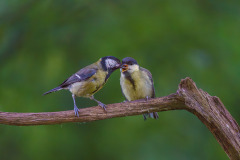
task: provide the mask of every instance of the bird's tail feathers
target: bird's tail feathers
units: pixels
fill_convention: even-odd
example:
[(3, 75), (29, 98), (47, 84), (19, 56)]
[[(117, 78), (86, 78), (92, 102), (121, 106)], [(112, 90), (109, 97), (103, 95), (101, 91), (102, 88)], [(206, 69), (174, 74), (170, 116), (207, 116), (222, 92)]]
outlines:
[(159, 117), (157, 112), (152, 112), (154, 113), (149, 113), (143, 114), (144, 120), (148, 120), (146, 119), (149, 118), (158, 119)]
[(60, 87), (57, 87), (53, 89), (52, 89), (49, 91), (43, 94), (44, 95), (46, 95), (50, 93), (58, 91), (62, 89), (63, 89), (63, 88), (59, 86)]

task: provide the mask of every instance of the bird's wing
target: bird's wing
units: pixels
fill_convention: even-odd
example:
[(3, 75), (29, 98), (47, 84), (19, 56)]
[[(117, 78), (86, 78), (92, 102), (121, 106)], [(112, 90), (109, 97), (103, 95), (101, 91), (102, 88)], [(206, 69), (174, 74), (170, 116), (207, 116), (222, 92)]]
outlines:
[(141, 70), (147, 74), (150, 79), (152, 83), (152, 93), (151, 98), (154, 98), (155, 96), (155, 91), (154, 84), (151, 72), (148, 70), (144, 68), (140, 67), (140, 71)]
[(84, 69), (86, 68), (82, 69), (71, 76), (67, 79), (61, 84), (60, 83), (60, 87), (64, 88), (67, 87), (72, 84), (78, 82), (82, 82), (80, 81), (86, 80), (93, 76), (97, 71), (96, 69)]

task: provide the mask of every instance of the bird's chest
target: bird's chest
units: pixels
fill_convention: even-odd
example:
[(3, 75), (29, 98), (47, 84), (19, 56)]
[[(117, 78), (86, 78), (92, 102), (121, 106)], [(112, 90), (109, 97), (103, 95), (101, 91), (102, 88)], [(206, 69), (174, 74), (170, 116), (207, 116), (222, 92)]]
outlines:
[(122, 73), (120, 81), (122, 89), (122, 91), (127, 100), (129, 101), (146, 98), (147, 96), (150, 97), (152, 96), (152, 88), (150, 80), (149, 80), (142, 75), (140, 74), (133, 74), (129, 75), (125, 74), (124, 76)]

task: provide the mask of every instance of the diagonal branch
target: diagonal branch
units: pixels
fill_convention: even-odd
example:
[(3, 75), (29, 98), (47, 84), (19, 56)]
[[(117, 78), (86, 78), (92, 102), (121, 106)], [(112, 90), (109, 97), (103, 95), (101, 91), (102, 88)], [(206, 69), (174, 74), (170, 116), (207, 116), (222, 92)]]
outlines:
[(20, 113), (0, 112), (0, 124), (23, 126), (34, 125), (45, 125), (65, 123), (72, 122), (87, 122), (106, 119), (118, 117), (131, 116), (136, 115), (140, 115), (144, 113), (157, 112), (172, 110), (186, 110), (194, 114), (202, 121), (215, 137), (231, 160), (240, 160), (240, 128), (235, 120), (227, 110), (219, 98), (210, 96), (207, 92), (197, 88), (196, 84), (189, 78), (185, 78), (187, 79), (182, 80), (176, 93), (164, 97), (151, 99), (147, 101), (145, 100), (141, 100), (130, 102), (110, 104), (107, 107), (107, 112), (105, 112), (99, 107), (95, 107), (85, 108), (80, 110), (79, 117), (74, 117), (74, 110), (68, 111), (54, 112), (32, 113)]

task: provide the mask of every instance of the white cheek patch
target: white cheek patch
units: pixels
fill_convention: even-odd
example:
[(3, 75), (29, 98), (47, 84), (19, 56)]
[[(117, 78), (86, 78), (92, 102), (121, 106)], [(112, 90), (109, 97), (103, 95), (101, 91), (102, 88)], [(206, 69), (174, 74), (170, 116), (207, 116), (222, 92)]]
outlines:
[(139, 70), (139, 66), (135, 64), (133, 65), (128, 65), (128, 72), (131, 73)]
[(111, 59), (107, 59), (106, 62), (106, 67), (108, 68), (112, 68), (116, 66), (117, 62), (116, 61)]

